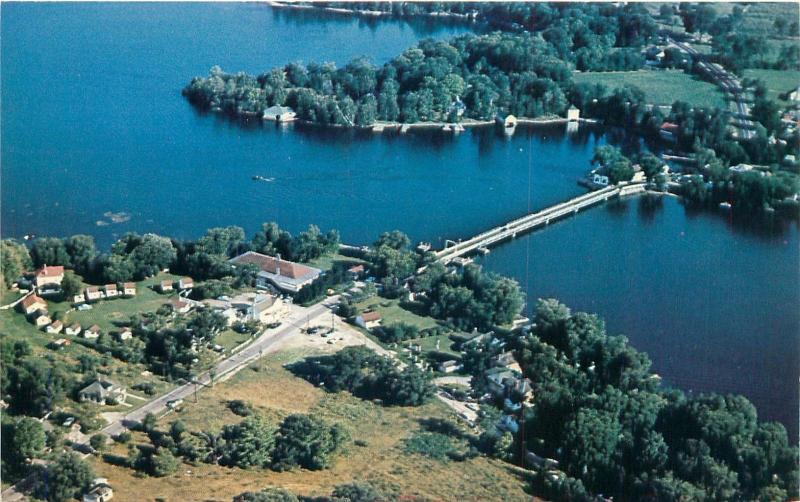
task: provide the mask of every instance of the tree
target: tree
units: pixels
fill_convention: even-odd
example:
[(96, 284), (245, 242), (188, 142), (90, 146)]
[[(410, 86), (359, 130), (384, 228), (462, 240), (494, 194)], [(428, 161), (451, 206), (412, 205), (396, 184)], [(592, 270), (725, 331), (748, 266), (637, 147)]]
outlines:
[(91, 436), (90, 441), (90, 445), (94, 450), (101, 451), (106, 448), (107, 439), (107, 435), (100, 433)]
[(21, 470), (29, 460), (39, 457), (44, 451), (46, 440), (44, 428), (39, 421), (28, 417), (24, 417), (17, 420), (3, 423), (2, 432), (2, 448), (3, 470), (4, 474), (10, 474), (15, 471)]
[(77, 273), (84, 275), (90, 272), (93, 263), (97, 255), (97, 251), (93, 237), (88, 235), (73, 235), (65, 240), (65, 245), (66, 251), (70, 258), (70, 263)]
[(72, 452), (59, 455), (45, 467), (41, 468), (41, 472), (36, 482), (33, 492), (36, 497), (51, 502), (63, 502), (78, 497), (81, 493), (88, 489), (94, 477), (91, 467), (76, 454)]
[(54, 237), (44, 237), (35, 239), (30, 252), (31, 258), (35, 267), (41, 267), (45, 265), (56, 265), (71, 266), (70, 257), (62, 240)]
[(82, 281), (71, 271), (67, 271), (64, 275), (61, 285), (61, 290), (63, 295), (65, 299), (71, 299), (75, 295), (82, 291), (83, 285)]
[(338, 500), (350, 502), (378, 502), (386, 500), (386, 496), (378, 489), (369, 483), (357, 482), (347, 484), (337, 485), (332, 492), (332, 496), (334, 500)]
[(151, 475), (158, 477), (163, 477), (173, 473), (176, 471), (179, 465), (179, 461), (168, 448), (160, 447), (150, 456), (151, 468)]
[(143, 419), (140, 425), (141, 430), (146, 433), (149, 433), (155, 430), (157, 419), (153, 413), (147, 413)]
[(272, 454), (275, 447), (275, 428), (260, 416), (254, 415), (246, 418), (238, 424), (230, 425), (224, 427), (220, 436), (223, 441), (220, 447), (220, 464), (242, 468), (257, 467), (268, 467), (272, 461)]
[(25, 246), (12, 239), (5, 239), (0, 242), (0, 260), (2, 260), (0, 271), (5, 286), (9, 287), (21, 276), (23, 272), (29, 270), (32, 266), (32, 261), (27, 249)]
[(293, 494), (281, 488), (270, 487), (258, 492), (246, 492), (241, 494), (234, 498), (234, 502), (299, 502), (299, 499)]
[(273, 469), (280, 471), (287, 470), (297, 466), (312, 470), (319, 470), (329, 467), (333, 456), (338, 450), (346, 439), (346, 433), (338, 424), (329, 426), (316, 417), (305, 415), (294, 414), (286, 417), (280, 427), (273, 456)]

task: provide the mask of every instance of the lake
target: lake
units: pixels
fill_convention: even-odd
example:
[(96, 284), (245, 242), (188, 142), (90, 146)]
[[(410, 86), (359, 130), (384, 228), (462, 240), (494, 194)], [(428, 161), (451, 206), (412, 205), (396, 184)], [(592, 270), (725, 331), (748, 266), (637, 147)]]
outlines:
[[(272, 219), (295, 233), (312, 224), (340, 230), (345, 243), (370, 244), (380, 232), (396, 228), (439, 246), (446, 239), (465, 238), (509, 219), (584, 192), (575, 182), (587, 170), (595, 146), (609, 142), (633, 149), (638, 141), (585, 125), (568, 134), (561, 125), (519, 129), (510, 139), (489, 128), (452, 136), (440, 133), (383, 134), (235, 121), (197, 112), (180, 96), (181, 87), (216, 64), (229, 71), (260, 72), (290, 61), (330, 60), (341, 64), (361, 54), (380, 64), (425, 37), (446, 37), (468, 31), (467, 25), (426, 22), (364, 21), (344, 16), (298, 11), (277, 11), (259, 4), (2, 4), (2, 236), (92, 234), (103, 247), (127, 231), (152, 232), (193, 239), (212, 226), (239, 225), (251, 232)], [(723, 215), (687, 211), (676, 199), (667, 198), (651, 206), (635, 199), (599, 207), (498, 248), (481, 260), (486, 268), (518, 278), (528, 292), (531, 306), (537, 297), (555, 296), (575, 309), (594, 311), (605, 318), (610, 332), (626, 334), (637, 348), (648, 352), (665, 381), (691, 391), (741, 392), (755, 402), (762, 417), (780, 420), (796, 435), (800, 302), (797, 224), (774, 222), (764, 232)], [(252, 181), (254, 174), (275, 179), (271, 182)], [(123, 213), (122, 222), (115, 223), (112, 213)]]

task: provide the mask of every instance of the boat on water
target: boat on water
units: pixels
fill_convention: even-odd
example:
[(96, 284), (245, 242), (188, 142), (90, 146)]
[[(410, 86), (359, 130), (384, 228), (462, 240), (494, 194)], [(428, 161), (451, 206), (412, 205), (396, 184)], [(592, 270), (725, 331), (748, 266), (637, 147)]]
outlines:
[(271, 182), (275, 180), (275, 178), (273, 177), (266, 177), (259, 175), (255, 175), (251, 177), (253, 178), (252, 179), (256, 181), (262, 181)]

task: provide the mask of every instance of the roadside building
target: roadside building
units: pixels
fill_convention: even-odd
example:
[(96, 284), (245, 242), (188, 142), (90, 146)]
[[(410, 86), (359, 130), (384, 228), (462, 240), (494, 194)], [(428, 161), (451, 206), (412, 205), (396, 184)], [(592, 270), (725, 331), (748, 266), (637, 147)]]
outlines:
[(125, 402), (127, 395), (126, 389), (114, 381), (105, 378), (101, 378), (96, 380), (84, 388), (79, 391), (78, 395), (81, 402), (93, 402), (97, 404), (104, 404), (109, 401), (121, 403)]
[(381, 325), (382, 320), (380, 312), (376, 311), (369, 312), (365, 312), (355, 317), (355, 324), (363, 328), (368, 329), (372, 329)]
[(123, 295), (128, 297), (137, 295), (136, 285), (136, 282), (125, 282), (123, 285)]
[(292, 108), (283, 106), (274, 105), (264, 110), (262, 119), (279, 122), (288, 122), (296, 119), (296, 114)]
[(31, 294), (23, 299), (20, 303), (20, 309), (24, 314), (29, 315), (33, 314), (40, 310), (47, 311), (47, 304), (45, 300), (35, 294)]
[(256, 265), (261, 269), (257, 275), (257, 288), (265, 289), (272, 285), (281, 290), (292, 293), (296, 293), (304, 286), (314, 281), (321, 273), (320, 269), (281, 259), (280, 255), (273, 257), (250, 251), (229, 260), (235, 265), (238, 264), (251, 263)]
[(245, 293), (236, 296), (230, 300), (230, 305), (239, 312), (245, 321), (256, 321), (267, 324), (277, 322), (289, 311), (285, 304), (276, 295), (272, 295), (261, 293)]
[(40, 288), (47, 285), (60, 285), (64, 277), (64, 266), (49, 266), (45, 265), (35, 272), (35, 278), (36, 286)]

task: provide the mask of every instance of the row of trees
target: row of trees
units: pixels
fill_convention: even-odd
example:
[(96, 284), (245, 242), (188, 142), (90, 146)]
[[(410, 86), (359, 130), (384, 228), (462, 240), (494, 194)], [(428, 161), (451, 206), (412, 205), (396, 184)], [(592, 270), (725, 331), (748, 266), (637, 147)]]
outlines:
[(515, 352), (525, 374), (533, 383), (537, 406), (524, 410), (525, 418), (517, 438), (538, 454), (556, 459), (568, 478), (553, 481), (543, 477), (539, 480), (544, 494), (554, 500), (593, 500), (589, 493), (600, 493), (621, 500), (783, 500), (798, 491), (797, 450), (789, 444), (785, 429), (779, 423), (758, 423), (755, 407), (741, 396), (687, 395), (680, 391), (660, 388), (658, 377), (652, 374), (648, 357), (630, 346), (624, 337), (606, 335), (603, 321), (592, 315), (576, 313), (554, 300), (543, 300), (537, 306), (534, 327), (529, 333), (515, 340)]
[(449, 321), (458, 329), (470, 331), (474, 328), (485, 330), (491, 329), (495, 326), (510, 324), (519, 313), (524, 303), (524, 296), (517, 282), (511, 279), (482, 271), (479, 266), (469, 265), (460, 269), (454, 273), (448, 273), (446, 268), (437, 262), (428, 266), (424, 272), (415, 278), (413, 290), (425, 293), (420, 300), (426, 312), (433, 317)]
[(324, 234), (314, 224), (295, 237), (274, 223), (265, 223), (249, 242), (242, 228), (236, 226), (213, 228), (197, 241), (180, 241), (153, 234), (128, 233), (113, 244), (109, 253), (99, 253), (91, 235), (77, 235), (67, 238), (46, 237), (35, 239), (29, 251), (24, 245), (12, 240), (2, 240), (3, 280), (9, 286), (25, 271), (45, 265), (62, 265), (72, 269), (90, 282), (101, 283), (141, 280), (168, 268), (174, 272), (189, 275), (198, 280), (229, 278), (235, 285), (252, 284), (258, 271), (248, 266), (233, 267), (228, 261), (231, 257), (250, 250), (295, 261), (308, 261), (336, 251), (340, 241), (338, 231), (332, 230)]
[(379, 355), (364, 346), (348, 347), (333, 355), (327, 356), (311, 357), (291, 366), (291, 371), (317, 385), (323, 385), (325, 389), (331, 392), (346, 390), (359, 397), (366, 399), (380, 399), (385, 405), (419, 406), (434, 395), (434, 387), (430, 382), (429, 377), (415, 366), (408, 366), (400, 371), (390, 359)]
[(195, 105), (236, 115), (260, 115), (271, 105), (291, 106), (300, 118), (314, 123), (352, 126), (368, 126), (379, 120), (410, 123), (432, 121), (457, 122), (461, 116), (484, 120), (508, 113), (529, 117), (564, 113), (568, 105), (566, 93), (571, 84), (571, 70), (628, 70), (642, 67), (644, 60), (638, 49), (656, 34), (656, 24), (644, 8), (635, 4), (623, 7), (586, 5), (553, 6), (540, 4), (536, 6), (476, 6), (494, 24), (528, 26), (537, 33), (521, 32), (517, 33), (499, 32), (483, 35), (463, 35), (448, 41), (425, 40), (381, 67), (376, 67), (361, 57), (338, 69), (333, 63), (292, 63), (255, 77), (244, 73), (228, 74), (214, 66), (207, 77), (195, 77), (182, 93)]

